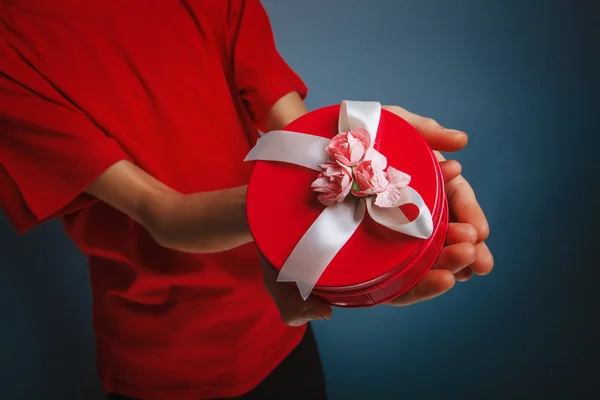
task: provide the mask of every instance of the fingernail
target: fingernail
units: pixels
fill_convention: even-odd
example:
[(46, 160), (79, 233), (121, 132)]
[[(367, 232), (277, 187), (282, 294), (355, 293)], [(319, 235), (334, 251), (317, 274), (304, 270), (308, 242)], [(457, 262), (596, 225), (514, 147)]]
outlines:
[(306, 317), (311, 319), (314, 320), (325, 320), (329, 318), (321, 313), (317, 310), (311, 309), (307, 310), (306, 309), (305, 315)]
[(452, 133), (459, 134), (463, 134), (464, 132), (458, 130), (452, 129), (450, 129), (446, 128), (446, 131)]

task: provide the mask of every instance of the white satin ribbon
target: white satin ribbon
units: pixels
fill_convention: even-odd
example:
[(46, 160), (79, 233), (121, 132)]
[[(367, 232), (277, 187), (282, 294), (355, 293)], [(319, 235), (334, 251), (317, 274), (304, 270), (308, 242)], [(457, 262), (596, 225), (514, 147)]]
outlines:
[[(278, 276), (278, 282), (296, 282), (303, 299), (307, 299), (324, 271), (332, 260), (354, 233), (364, 218), (366, 211), (378, 223), (390, 229), (417, 238), (426, 239), (430, 237), (433, 231), (433, 223), (430, 211), (417, 191), (408, 186), (401, 189), (402, 196), (395, 207), (385, 208), (376, 206), (372, 197), (358, 200), (350, 196), (343, 202), (326, 207), (300, 240), (283, 265)], [(321, 172), (319, 165), (331, 159), (325, 149), (331, 140), (304, 133), (277, 130), (269, 132), (260, 138), (244, 161), (260, 160), (285, 162), (299, 165)], [(376, 102), (343, 101), (341, 105), (338, 127), (340, 133), (359, 128), (367, 129), (371, 137), (371, 146), (375, 144), (381, 113), (381, 104)], [(419, 216), (411, 222), (398, 207), (405, 204), (413, 204), (419, 208)]]

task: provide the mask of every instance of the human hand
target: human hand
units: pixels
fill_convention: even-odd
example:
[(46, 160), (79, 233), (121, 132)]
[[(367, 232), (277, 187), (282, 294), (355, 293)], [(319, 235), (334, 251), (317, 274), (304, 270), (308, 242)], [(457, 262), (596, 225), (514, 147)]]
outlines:
[[(493, 269), (493, 256), (484, 241), (489, 237), (489, 226), (486, 218), (469, 183), (460, 175), (461, 167), (455, 160), (446, 161), (442, 155), (436, 152), (442, 169), (449, 204), (450, 220), (446, 242), (432, 270), (416, 286), (387, 304), (397, 306), (404, 306), (436, 297), (452, 288), (456, 281), (466, 281), (474, 274), (487, 275)], [(432, 119), (419, 116), (397, 106), (383, 106), (383, 108), (401, 117), (417, 129), (435, 151), (453, 152), (460, 150), (467, 144), (468, 138), (464, 132), (444, 128)]]
[[(462, 279), (466, 280), (471, 273), (467, 265), (471, 264), (478, 273), (483, 274), (490, 271), (492, 266), (491, 253), (487, 261), (484, 251), (479, 256), (478, 244), (478, 231), (468, 222), (451, 222), (449, 226), (445, 245), (433, 269), (413, 288), (406, 293), (387, 304), (398, 306), (412, 304), (438, 296), (451, 288), (456, 280)], [(296, 286), (287, 283), (277, 282), (278, 272), (261, 256), (264, 285), (274, 300), (285, 323), (292, 326), (299, 326), (312, 320), (329, 319), (332, 315), (332, 308), (328, 303), (313, 295), (304, 302)], [(451, 209), (458, 209), (461, 221), (472, 221), (476, 224), (482, 222), (477, 220), (477, 212), (469, 211), (469, 200), (468, 193), (460, 194), (466, 189), (459, 186), (459, 194), (452, 194)], [(441, 161), (441, 167), (445, 182), (449, 184), (458, 178), (461, 171), (460, 164), (455, 161)], [(468, 204), (466, 208), (461, 206), (461, 202)], [(487, 237), (487, 232), (483, 231), (483, 237)], [(469, 270), (468, 276), (462, 271)], [(488, 227), (478, 226), (482, 230)], [(465, 274), (466, 278), (462, 278), (460, 274)], [(487, 226), (484, 216), (483, 223)]]
[[(463, 132), (443, 128), (432, 119), (419, 116), (397, 106), (384, 106), (383, 108), (400, 116), (416, 128), (435, 151), (440, 162), (448, 199), (451, 221), (449, 225), (445, 245), (432, 270), (414, 287), (406, 293), (387, 303), (394, 306), (404, 306), (436, 297), (452, 288), (456, 281), (466, 281), (474, 274), (486, 276), (493, 268), (493, 257), (484, 242), (489, 234), (489, 225), (470, 185), (461, 175), (461, 166), (457, 161), (444, 159), (437, 151), (453, 152), (462, 149), (467, 143), (467, 135)], [(277, 271), (261, 258), (263, 269), (263, 278), (265, 286), (273, 298), (285, 323), (294, 326), (298, 326), (315, 319), (329, 319), (332, 314), (332, 306), (315, 296), (310, 296), (305, 302), (294, 285), (277, 282)]]

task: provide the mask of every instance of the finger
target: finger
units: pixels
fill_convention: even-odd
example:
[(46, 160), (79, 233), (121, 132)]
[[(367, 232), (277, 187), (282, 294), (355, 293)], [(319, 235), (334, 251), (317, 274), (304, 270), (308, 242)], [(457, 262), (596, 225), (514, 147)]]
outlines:
[(481, 242), (476, 245), (477, 258), (474, 263), (470, 267), (475, 274), (480, 275), (485, 275), (489, 274), (492, 270), (494, 265), (494, 258), (485, 242)]
[(383, 108), (399, 116), (416, 128), (434, 150), (443, 151), (456, 151), (465, 147), (468, 141), (467, 133), (451, 129), (447, 129), (438, 124), (434, 119), (422, 117), (416, 114), (412, 113), (401, 107), (395, 106), (383, 106)]
[(459, 176), (462, 171), (462, 167), (458, 161), (452, 160), (445, 161), (441, 161), (440, 164), (444, 181), (446, 183)]
[(470, 243), (459, 243), (444, 247), (441, 252), (433, 268), (436, 269), (442, 269), (450, 271), (454, 274), (466, 267), (475, 262), (477, 255), (476, 246)]
[(445, 293), (453, 287), (455, 283), (454, 275), (448, 271), (444, 270), (431, 270), (420, 282), (407, 292), (385, 304), (396, 306), (407, 306), (422, 301), (431, 299)]
[(455, 274), (454, 273), (455, 279), (456, 281), (461, 282), (466, 282), (472, 277), (473, 273), (472, 271), (468, 266), (460, 271)]
[(451, 245), (461, 243), (468, 243), (477, 244), (477, 232), (473, 226), (469, 224), (463, 223), (449, 223), (446, 238), (445, 245)]
[(314, 296), (310, 296), (306, 301), (302, 299), (298, 289), (295, 285), (283, 282), (277, 282), (277, 272), (266, 260), (262, 259), (263, 281), (266, 288), (273, 299), (279, 311), (284, 322), (291, 326), (300, 326), (312, 320), (323, 319), (329, 319), (332, 315), (332, 309), (330, 305), (324, 301)]
[(459, 222), (471, 224), (478, 231), (478, 240), (482, 241), (487, 239), (489, 235), (489, 225), (483, 211), (478, 203), (474, 192), (469, 183), (461, 175), (446, 184), (446, 190), (450, 211), (455, 218)]

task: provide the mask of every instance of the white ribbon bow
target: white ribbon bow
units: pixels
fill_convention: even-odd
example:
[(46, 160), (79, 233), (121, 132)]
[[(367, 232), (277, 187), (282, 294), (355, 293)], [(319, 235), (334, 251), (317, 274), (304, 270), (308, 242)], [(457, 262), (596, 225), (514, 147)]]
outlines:
[[(354, 233), (362, 221), (366, 211), (378, 223), (390, 229), (417, 238), (426, 239), (430, 237), (433, 231), (433, 223), (431, 213), (419, 193), (410, 187), (400, 188), (401, 196), (395, 207), (385, 208), (376, 206), (373, 197), (363, 198), (358, 202), (350, 200), (327, 206), (303, 236), (287, 259), (281, 269), (277, 281), (282, 282), (295, 282), (304, 300), (308, 298), (321, 275), (332, 260)], [(279, 130), (269, 132), (260, 138), (247, 156), (245, 161), (260, 160), (285, 162), (299, 165), (321, 172), (320, 165), (330, 160), (330, 156), (325, 149), (331, 140), (326, 138), (303, 133)], [(338, 125), (339, 133), (346, 132), (359, 128), (365, 128), (370, 133), (372, 147), (376, 139), (381, 113), (381, 104), (376, 102), (342, 101)], [(419, 208), (419, 216), (411, 222), (398, 207), (405, 204), (413, 204)]]

